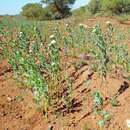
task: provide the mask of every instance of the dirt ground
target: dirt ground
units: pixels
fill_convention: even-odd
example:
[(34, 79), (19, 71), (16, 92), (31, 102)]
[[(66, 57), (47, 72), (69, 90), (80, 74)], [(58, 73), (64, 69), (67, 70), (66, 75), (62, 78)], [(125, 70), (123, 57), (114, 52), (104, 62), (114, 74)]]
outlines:
[[(69, 66), (67, 72), (70, 76), (73, 81), (73, 95), (74, 101), (73, 108), (70, 112), (66, 112), (66, 109), (58, 104), (56, 104), (57, 108), (54, 113), (54, 110), (50, 110), (50, 115), (48, 119), (45, 118), (42, 112), (37, 109), (35, 104), (33, 101), (33, 96), (32, 91), (26, 88), (17, 82), (14, 78), (13, 73), (8, 64), (6, 60), (1, 60), (0, 63), (0, 130), (128, 130), (126, 122), (127, 119), (130, 119), (130, 81), (126, 79), (120, 70), (112, 74), (108, 75), (107, 80), (103, 82), (103, 84), (101, 87), (102, 80), (98, 77), (96, 73), (92, 73), (89, 69), (87, 65), (85, 65), (80, 68), (76, 70), (73, 66)], [(92, 111), (93, 107), (92, 97), (92, 93), (97, 90), (100, 91), (104, 99), (104, 103), (103, 110), (110, 112), (111, 118), (105, 125), (102, 129), (98, 127), (97, 122), (101, 117), (95, 115)], [(111, 21), (115, 27), (119, 27), (124, 29), (124, 30), (130, 27), (129, 21), (127, 24), (120, 24), (117, 20), (109, 18), (103, 17), (97, 17), (99, 18), (94, 18), (87, 20), (85, 24), (89, 26), (93, 26), (98, 22), (103, 25), (107, 21)], [(109, 103), (109, 99), (116, 95), (117, 95), (117, 99), (119, 103), (119, 106), (114, 107)], [(70, 59), (66, 59), (65, 57), (64, 62), (69, 62), (74, 60)], [(89, 85), (84, 81), (90, 79), (91, 81)], [(127, 42), (129, 44), (129, 38)]]

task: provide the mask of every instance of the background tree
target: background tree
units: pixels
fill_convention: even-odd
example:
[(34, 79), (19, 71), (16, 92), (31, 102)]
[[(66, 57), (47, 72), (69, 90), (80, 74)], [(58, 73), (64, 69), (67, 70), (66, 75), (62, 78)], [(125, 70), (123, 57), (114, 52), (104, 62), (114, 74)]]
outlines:
[(50, 13), (51, 11), (54, 17), (59, 19), (62, 18), (63, 18), (71, 14), (70, 9), (71, 11), (72, 6), (75, 2), (77, 0), (42, 0), (41, 2), (47, 5), (47, 6), (50, 10)]
[(43, 9), (41, 4), (35, 3), (36, 4), (30, 3), (26, 4), (22, 9), (22, 12), (21, 12), (23, 16), (27, 17), (29, 19), (40, 19), (42, 12), (43, 14)]
[(93, 14), (95, 14), (99, 12), (99, 13), (104, 12), (102, 13), (111, 12), (113, 14), (114, 14), (129, 13), (130, 11), (130, 0), (91, 0), (88, 5), (88, 7), (89, 11)]
[(88, 5), (88, 7), (89, 11), (93, 14), (95, 14), (99, 12), (100, 12), (101, 8), (101, 2), (102, 4), (101, 0), (91, 0)]
[(49, 12), (48, 8), (44, 8), (43, 9), (42, 4), (36, 3), (29, 3), (25, 5), (22, 9), (22, 10), (21, 14), (27, 18), (27, 19), (36, 20), (46, 20), (51, 19), (51, 14), (49, 14)]
[(110, 11), (115, 14), (127, 13), (130, 12), (130, 0), (110, 0), (112, 1), (108, 0), (101, 0), (102, 2), (102, 9), (105, 11)]

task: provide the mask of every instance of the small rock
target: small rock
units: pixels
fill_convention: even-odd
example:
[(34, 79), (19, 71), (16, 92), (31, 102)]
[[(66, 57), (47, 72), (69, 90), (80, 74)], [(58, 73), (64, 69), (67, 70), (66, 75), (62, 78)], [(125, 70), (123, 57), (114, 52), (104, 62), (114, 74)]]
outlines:
[(12, 101), (12, 98), (11, 97), (7, 97), (7, 99), (8, 101)]
[(127, 126), (129, 129), (130, 127), (130, 119), (128, 119), (126, 120)]
[(94, 115), (93, 114), (92, 119), (96, 119), (96, 116)]
[(48, 130), (53, 130), (53, 126), (51, 124), (48, 128)]
[(9, 128), (5, 128), (2, 130), (9, 130)]

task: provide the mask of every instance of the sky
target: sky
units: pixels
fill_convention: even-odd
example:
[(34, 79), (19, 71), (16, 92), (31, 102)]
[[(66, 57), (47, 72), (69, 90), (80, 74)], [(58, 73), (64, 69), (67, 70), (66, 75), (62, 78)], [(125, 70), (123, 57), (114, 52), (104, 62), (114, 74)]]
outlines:
[[(18, 14), (21, 10), (21, 9), (25, 4), (29, 3), (33, 3), (40, 2), (40, 0), (0, 0), (0, 15), (9, 14), (9, 15), (13, 15)], [(77, 0), (75, 4), (74, 6), (73, 4), (73, 9), (75, 9), (88, 3), (89, 0)]]

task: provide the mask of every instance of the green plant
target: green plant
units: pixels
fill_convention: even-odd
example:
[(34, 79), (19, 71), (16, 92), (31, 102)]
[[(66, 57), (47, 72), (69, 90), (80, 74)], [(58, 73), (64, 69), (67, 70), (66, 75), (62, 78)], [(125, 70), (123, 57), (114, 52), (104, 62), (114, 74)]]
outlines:
[(110, 104), (114, 107), (121, 105), (120, 104), (118, 100), (117, 101), (116, 97), (114, 97), (110, 99)]
[(60, 57), (58, 44), (56, 40), (55, 35), (51, 35), (50, 38), (51, 41), (50, 42), (48, 45), (48, 50), (50, 61), (50, 69), (52, 77), (52, 78), (57, 79), (58, 79), (60, 68)]
[(97, 122), (97, 124), (101, 127), (105, 127), (103, 126), (107, 123), (106, 122), (111, 120), (111, 117), (109, 113), (105, 111), (103, 111), (103, 99), (100, 92), (96, 91), (93, 95), (94, 100), (93, 98), (94, 106), (94, 112), (95, 112), (97, 116), (98, 114), (101, 118), (102, 119)]
[(66, 92), (64, 96), (64, 102), (68, 110), (70, 110), (72, 107), (72, 81), (68, 78), (66, 78)]
[[(97, 91), (93, 93), (93, 96), (94, 108), (99, 108), (101, 109), (103, 105), (103, 99), (100, 92)], [(95, 109), (95, 110), (96, 110), (97, 109)]]
[(113, 43), (113, 39), (114, 29), (112, 24), (109, 20), (107, 23), (107, 30), (108, 28), (107, 34), (108, 44), (112, 44)]
[[(49, 92), (47, 83), (45, 77), (43, 77), (38, 66), (36, 62), (36, 58), (39, 50), (40, 49), (39, 44), (36, 45), (34, 50), (31, 48), (34, 53), (35, 51), (34, 55), (31, 51), (30, 53), (30, 41), (28, 33), (21, 31), (18, 35), (17, 39), (9, 42), (11, 43), (9, 45), (6, 49), (8, 53), (6, 55), (8, 59), (8, 60), (12, 67), (14, 71), (16, 79), (21, 82), (27, 86), (31, 87), (34, 93), (34, 98), (36, 102), (36, 103), (40, 105), (42, 100), (44, 101), (44, 108), (46, 114), (47, 112), (50, 100), (49, 96)], [(33, 54), (33, 58), (32, 56)], [(35, 46), (35, 43), (34, 44)]]
[(97, 51), (95, 52), (97, 52), (96, 57), (98, 58), (100, 66), (98, 66), (100, 71), (101, 71), (101, 75), (105, 78), (106, 78), (107, 71), (107, 67), (109, 60), (108, 54), (107, 50), (108, 52), (108, 47), (103, 35), (100, 25), (98, 25), (94, 27), (93, 32), (95, 33), (96, 37), (95, 42), (97, 47)]
[(125, 71), (129, 72), (130, 61), (129, 63), (130, 60), (128, 59), (130, 59), (128, 50), (127, 49), (127, 45), (121, 45), (123, 44), (116, 46), (118, 45), (113, 44), (115, 45), (112, 45), (110, 49), (111, 61), (110, 63), (116, 66), (121, 65), (122, 69), (123, 67)]
[[(92, 54), (95, 56), (95, 60), (94, 63), (96, 64), (92, 64), (93, 69), (101, 74), (102, 77), (106, 79), (107, 73), (111, 71), (113, 70), (111, 69), (116, 69), (117, 66), (121, 66), (125, 71), (129, 72), (130, 61), (129, 52), (127, 49), (128, 48), (126, 44), (118, 43), (119, 44), (115, 43), (116, 37), (113, 37), (113, 34), (116, 33), (111, 23), (112, 22), (107, 22), (107, 32), (105, 33), (102, 32), (100, 25), (95, 26), (93, 30), (93, 42), (95, 45), (92, 50)], [(125, 37), (121, 38), (124, 39), (124, 38)], [(115, 67), (115, 68), (112, 67), (116, 66)]]
[(101, 120), (96, 123), (101, 127), (105, 127), (103, 126), (107, 123), (106, 122), (111, 120), (111, 117), (109, 113), (105, 111), (102, 111), (100, 114), (102, 118)]

